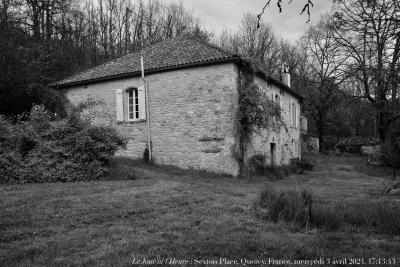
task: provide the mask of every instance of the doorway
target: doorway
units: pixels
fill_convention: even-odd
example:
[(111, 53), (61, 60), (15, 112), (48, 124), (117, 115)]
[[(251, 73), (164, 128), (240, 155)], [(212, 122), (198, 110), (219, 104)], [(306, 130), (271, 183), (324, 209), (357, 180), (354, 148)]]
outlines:
[(276, 166), (276, 143), (270, 143), (270, 150), (271, 166)]

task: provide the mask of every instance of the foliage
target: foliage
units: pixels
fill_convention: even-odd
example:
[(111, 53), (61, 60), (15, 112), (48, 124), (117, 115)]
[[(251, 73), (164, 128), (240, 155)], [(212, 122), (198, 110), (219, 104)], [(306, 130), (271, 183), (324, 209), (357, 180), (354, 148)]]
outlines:
[(278, 104), (270, 100), (266, 94), (255, 83), (251, 83), (243, 90), (241, 90), (239, 97), (239, 120), (243, 131), (252, 133), (254, 132), (258, 133), (265, 129), (269, 129), (278, 130), (283, 125), (283, 121), (281, 118), (281, 110)]
[(59, 181), (66, 182), (104, 178), (108, 174), (107, 158), (115, 153), (118, 148), (125, 145), (125, 141), (114, 128), (105, 126), (92, 126), (89, 121), (80, 118), (83, 105), (73, 108), (71, 112), (65, 119), (57, 119), (42, 106), (34, 106), (30, 113), (19, 116), (16, 122), (12, 123), (3, 116), (0, 120), (0, 169), (1, 183), (51, 182)]
[(281, 110), (278, 104), (270, 100), (265, 92), (260, 89), (259, 86), (254, 83), (254, 71), (252, 63), (248, 62), (240, 65), (239, 106), (236, 117), (237, 123), (237, 139), (235, 144), (233, 147), (233, 153), (240, 165), (240, 172), (243, 173), (245, 166), (246, 168), (245, 158), (247, 147), (254, 133), (260, 133), (264, 130), (278, 131), (285, 125), (281, 116)]

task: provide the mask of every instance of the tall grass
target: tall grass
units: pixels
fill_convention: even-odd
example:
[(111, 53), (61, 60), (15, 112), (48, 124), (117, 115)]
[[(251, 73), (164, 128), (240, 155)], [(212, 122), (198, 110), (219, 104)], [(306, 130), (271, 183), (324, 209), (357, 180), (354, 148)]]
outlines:
[(381, 233), (389, 234), (400, 235), (400, 202), (393, 200), (358, 200), (354, 202), (339, 201), (326, 204), (315, 203), (312, 191), (308, 189), (296, 190), (283, 190), (279, 191), (267, 186), (262, 192), (257, 205), (264, 210), (263, 218), (276, 222), (283, 221), (289, 224), (304, 227), (312, 227), (322, 229), (328, 231), (334, 231), (346, 227), (356, 228), (364, 230), (370, 230)]
[(313, 197), (311, 191), (306, 189), (301, 190), (297, 190), (277, 191), (267, 186), (267, 188), (262, 192), (260, 197), (259, 206), (268, 210), (266, 215), (267, 219), (274, 221), (274, 222), (283, 221), (304, 226), (309, 225), (310, 221), (311, 210)]

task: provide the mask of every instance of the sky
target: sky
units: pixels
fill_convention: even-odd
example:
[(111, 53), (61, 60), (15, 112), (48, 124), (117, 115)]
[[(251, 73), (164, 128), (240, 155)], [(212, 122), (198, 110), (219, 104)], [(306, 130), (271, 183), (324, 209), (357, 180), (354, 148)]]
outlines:
[[(194, 15), (202, 19), (208, 29), (213, 30), (217, 36), (225, 29), (235, 32), (238, 28), (241, 20), (244, 14), (249, 12), (256, 15), (261, 11), (267, 0), (164, 0), (172, 2), (182, 2), (187, 9), (192, 10)], [(282, 13), (280, 13), (276, 4), (277, 0), (272, 0), (270, 7), (266, 9), (263, 20), (271, 24), (276, 33), (282, 37), (294, 43), (311, 25), (316, 24), (321, 16), (329, 12), (333, 4), (333, 0), (313, 0), (314, 6), (311, 10), (311, 21), (307, 24), (307, 14), (299, 15), (303, 7), (306, 0), (294, 0), (288, 5), (289, 0), (283, 0), (284, 3)]]

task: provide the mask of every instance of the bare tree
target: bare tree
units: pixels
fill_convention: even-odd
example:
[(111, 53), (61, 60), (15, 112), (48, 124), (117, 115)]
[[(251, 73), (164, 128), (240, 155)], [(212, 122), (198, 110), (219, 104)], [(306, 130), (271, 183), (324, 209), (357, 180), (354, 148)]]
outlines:
[(272, 74), (278, 69), (280, 69), (279, 62), (280, 49), (278, 40), (269, 24), (263, 23), (257, 29), (257, 19), (249, 13), (244, 15), (237, 33), (232, 34), (226, 31), (220, 36), (219, 43), (220, 46), (251, 60), (259, 68), (271, 74)]
[(376, 110), (376, 118), (379, 136), (383, 140), (385, 140), (391, 123), (396, 119), (398, 97), (397, 88), (399, 81), (399, 61), (400, 51), (399, 10), (400, 12), (398, 1), (392, 1), (382, 0), (372, 1), (364, 0), (360, 1), (352, 0), (347, 1), (341, 0), (337, 0), (336, 7), (334, 34), (337, 41), (350, 57), (348, 66), (358, 80), (362, 90), (359, 97), (363, 97), (369, 100), (374, 106)]
[(306, 64), (305, 77), (306, 80), (303, 92), (306, 103), (304, 106), (308, 113), (315, 122), (319, 139), (321, 144), (320, 149), (324, 150), (324, 139), (328, 122), (329, 113), (339, 104), (339, 87), (348, 77), (343, 66), (348, 58), (348, 56), (342, 52), (341, 47), (335, 40), (333, 35), (333, 31), (328, 17), (321, 20), (315, 27), (311, 27), (301, 39), (301, 44), (306, 56), (305, 60)]

